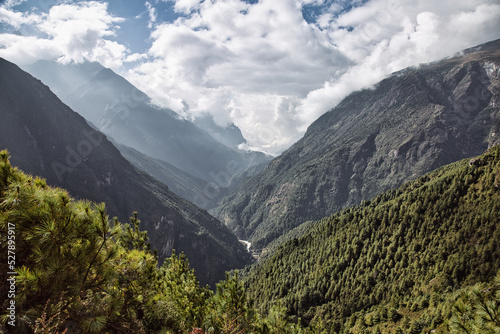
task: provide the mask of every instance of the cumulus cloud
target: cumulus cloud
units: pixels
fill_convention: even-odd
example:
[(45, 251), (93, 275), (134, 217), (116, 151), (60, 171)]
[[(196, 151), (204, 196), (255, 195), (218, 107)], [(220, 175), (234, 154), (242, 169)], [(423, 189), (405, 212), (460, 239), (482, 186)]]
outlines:
[(174, 2), (174, 7), (176, 11), (188, 14), (199, 7), (200, 3), (204, 1), (200, 0), (168, 0), (166, 1)]
[[(7, 7), (0, 7), (0, 20), (17, 29), (21, 28), (26, 25), (30, 26), (31, 35), (10, 34), (6, 33), (0, 35), (0, 56), (4, 57), (20, 64), (28, 64), (42, 58), (49, 59), (57, 59), (62, 62), (100, 61), (104, 66), (119, 68), (123, 62), (132, 56), (125, 46), (109, 38), (114, 36), (119, 23), (123, 22), (124, 18), (114, 17), (108, 13), (107, 4), (95, 1), (72, 4), (63, 4), (52, 7), (47, 13), (35, 14), (26, 14), (17, 12)], [(137, 60), (140, 56), (131, 57)]]
[(302, 136), (307, 126), (353, 91), (369, 87), (394, 71), (449, 56), (463, 49), (500, 37), (500, 5), (497, 0), (457, 0), (453, 1), (419, 0), (408, 1), (390, 0), (261, 0), (252, 3), (240, 0), (161, 0), (164, 5), (170, 3), (177, 14), (176, 18), (165, 21), (157, 0), (144, 2), (150, 19), (140, 20), (151, 29), (150, 42), (143, 54), (134, 54), (117, 41), (116, 34), (123, 20), (110, 14), (105, 2), (71, 2), (56, 6), (41, 14), (20, 13), (7, 6), (0, 7), (0, 22), (22, 32), (28, 30), (27, 36), (11, 33), (0, 34), (0, 55), (23, 64), (41, 58), (60, 57), (61, 61), (95, 60), (117, 70), (123, 62), (139, 62), (124, 72), (127, 78), (153, 98), (157, 104), (169, 107), (186, 117), (209, 112), (220, 126), (234, 122), (240, 128), (249, 146), (278, 154)]
[[(300, 4), (285, 0), (263, 0), (253, 5), (237, 0), (222, 0), (214, 2), (176, 1), (176, 9), (190, 11), (190, 15), (180, 17), (175, 22), (159, 25), (152, 34), (153, 43), (149, 53), (154, 61), (130, 71), (129, 77), (133, 82), (142, 87), (158, 102), (177, 110), (181, 105), (173, 96), (178, 97), (188, 106), (191, 113), (211, 112), (220, 123), (233, 122), (240, 127), (247, 140), (256, 146), (276, 152), (285, 148), (300, 136), (293, 124), (297, 117), (293, 108), (276, 116), (275, 106), (284, 100), (291, 101), (304, 96), (312, 89), (320, 88), (326, 80), (340, 72), (351, 62), (338, 51), (326, 33), (315, 26), (307, 24), (303, 19)], [(155, 84), (150, 84), (152, 76)], [(289, 125), (286, 131), (283, 124)]]
[[(458, 0), (451, 3), (423, 0), (404, 2), (394, 0), (346, 1), (303, 0), (298, 1), (278, 0), (262, 0), (254, 4), (236, 0), (201, 1), (193, 0), (176, 0), (174, 9), (185, 14), (174, 22), (162, 24), (152, 33), (153, 43), (149, 53), (153, 60), (130, 71), (129, 78), (145, 90), (159, 103), (181, 112), (194, 113), (210, 112), (221, 123), (233, 122), (240, 127), (249, 144), (278, 154), (301, 136), (309, 124), (338, 103), (351, 92), (371, 86), (392, 72), (411, 66), (445, 57), (465, 48), (497, 38), (500, 30), (500, 12), (495, 0)], [(306, 23), (302, 12), (304, 6), (315, 6), (324, 5), (315, 23)]]
[(13, 10), (9, 10), (7, 6), (3, 6), (5, 7), (0, 7), (0, 23), (4, 23), (13, 27), (16, 29), (20, 28), (24, 24), (33, 24), (38, 22), (41, 20), (35, 15), (30, 15), (12, 11)]

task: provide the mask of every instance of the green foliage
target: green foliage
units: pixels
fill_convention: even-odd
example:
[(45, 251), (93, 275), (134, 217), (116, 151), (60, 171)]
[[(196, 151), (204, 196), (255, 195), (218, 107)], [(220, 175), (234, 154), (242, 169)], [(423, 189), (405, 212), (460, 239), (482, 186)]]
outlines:
[[(498, 110), (499, 86), (497, 77), (492, 77), (483, 70), (486, 63), (499, 65), (498, 40), (486, 50), (477, 49), (463, 55), (424, 66), (404, 70), (388, 77), (371, 88), (350, 94), (334, 108), (324, 114), (309, 126), (304, 136), (285, 152), (270, 163), (263, 172), (249, 178), (235, 191), (224, 196), (212, 213), (244, 239), (250, 241), (255, 249), (261, 249), (280, 236), (308, 220), (316, 221), (337, 212), (346, 207), (359, 204), (384, 191), (398, 187), (406, 182), (431, 171), (439, 166), (482, 153), (487, 146), (499, 145), (500, 117)], [(474, 92), (482, 92), (484, 98), (476, 99)], [(472, 108), (467, 105), (472, 98), (476, 102)]]
[[(105, 206), (71, 198), (65, 190), (48, 187), (44, 180), (24, 174), (11, 166), (6, 151), (0, 152), (0, 269), (4, 276), (9, 270), (6, 257), (10, 230), (15, 226), (16, 276), (16, 332), (21, 333), (257, 333), (419, 333), (434, 330), (438, 333), (495, 333), (499, 331), (500, 307), (500, 257), (498, 220), (500, 216), (500, 148), (496, 147), (470, 165), (465, 161), (438, 170), (396, 190), (385, 193), (358, 207), (346, 209), (329, 218), (313, 224), (304, 232), (284, 243), (276, 252), (247, 273), (243, 282), (237, 271), (218, 284), (214, 292), (207, 287), (201, 287), (185, 256), (173, 254), (159, 268), (156, 255), (151, 252), (146, 233), (141, 231), (137, 212), (125, 226), (116, 219), (108, 220)], [(2, 301), (1, 330), (7, 328), (7, 299)], [(6, 297), (9, 286), (5, 276), (0, 283), (0, 294)]]
[[(67, 317), (74, 327), (88, 333), (97, 333), (107, 330), (121, 331), (126, 328), (141, 330), (140, 319), (144, 311), (144, 298), (148, 293), (149, 282), (155, 275), (156, 257), (147, 251), (145, 234), (129, 228), (124, 229), (116, 219), (111, 224), (107, 216), (104, 204), (95, 204), (85, 201), (74, 201), (65, 190), (48, 187), (44, 180), (26, 175), (11, 167), (6, 152), (2, 152), (0, 159), (1, 178), (0, 189), (0, 223), (2, 243), (2, 259), (7, 253), (7, 230), (14, 225), (16, 262), (16, 330), (23, 332), (38, 319), (49, 318), (58, 313)], [(6, 286), (1, 284), (2, 296), (6, 295)], [(8, 262), (2, 260), (2, 267)], [(10, 271), (3, 267), (2, 272)]]
[(477, 333), (492, 334), (500, 332), (500, 271), (492, 284), (478, 284), (471, 288), (462, 290), (457, 295), (458, 297), (454, 303), (452, 310), (452, 316), (448, 324), (450, 331), (454, 333)]
[[(174, 252), (159, 268), (156, 255), (150, 249), (147, 233), (140, 230), (138, 215), (134, 212), (129, 224), (122, 225), (116, 218), (109, 220), (104, 205), (71, 198), (65, 190), (49, 187), (44, 180), (24, 174), (11, 166), (7, 152), (3, 150), (0, 154), (0, 232), (1, 272), (0, 293), (1, 297), (0, 331), (8, 330), (15, 333), (247, 333), (281, 333), (282, 328), (303, 330), (291, 323), (283, 312), (273, 310), (268, 317), (262, 317), (247, 299), (243, 286), (237, 274), (218, 284), (215, 294), (207, 287), (201, 287), (184, 254), (177, 256)], [(16, 327), (8, 325), (9, 318), (7, 293), (9, 289), (6, 273), (16, 270)], [(15, 235), (16, 268), (7, 268), (8, 241), (10, 235)], [(286, 333), (303, 333), (291, 330)]]
[[(286, 307), (286, 311), (304, 324), (315, 324), (322, 321), (329, 332), (361, 332), (364, 327), (393, 333), (399, 326), (403, 331), (414, 333), (443, 327), (451, 316), (452, 293), (460, 288), (487, 281), (495, 276), (500, 267), (500, 224), (500, 147), (494, 147), (472, 164), (467, 160), (440, 169), (394, 190), (384, 193), (357, 207), (349, 208), (314, 224), (303, 234), (284, 243), (276, 252), (260, 262), (245, 276), (245, 285), (250, 296), (265, 313), (279, 300)], [(482, 311), (488, 315), (494, 311)]]

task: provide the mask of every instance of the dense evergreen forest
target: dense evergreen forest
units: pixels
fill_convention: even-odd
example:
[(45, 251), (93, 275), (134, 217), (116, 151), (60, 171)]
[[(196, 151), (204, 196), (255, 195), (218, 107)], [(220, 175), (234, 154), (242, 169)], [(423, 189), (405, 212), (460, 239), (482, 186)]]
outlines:
[[(7, 152), (3, 150), (0, 154), (0, 270), (1, 274), (0, 289), (0, 332), (17, 333), (261, 333), (304, 333), (300, 327), (287, 321), (283, 311), (276, 308), (264, 316), (258, 314), (247, 299), (241, 282), (236, 273), (218, 284), (215, 292), (201, 286), (184, 255), (173, 255), (158, 267), (156, 252), (151, 251), (146, 232), (141, 231), (138, 215), (134, 214), (128, 225), (107, 217), (105, 205), (71, 198), (65, 190), (48, 186), (45, 180), (27, 175), (11, 166)], [(15, 310), (12, 314), (9, 309), (11, 301), (15, 301)], [(15, 259), (8, 258), (9, 250), (15, 253)], [(15, 275), (15, 284), (7, 281)], [(18, 274), (6, 275), (14, 271)]]
[(286, 242), (249, 272), (246, 278), (247, 291), (262, 312), (278, 303), (305, 325), (313, 324), (326, 329), (328, 333), (419, 333), (434, 330), (438, 333), (500, 333), (500, 278), (497, 274), (500, 267), (500, 148), (496, 146), (478, 158), (446, 166), (391, 191), (386, 192), (359, 206), (346, 209), (310, 226), (302, 235)]
[[(1, 273), (0, 292), (2, 296), (0, 330), (16, 333), (277, 333), (427, 333), (434, 329), (438, 333), (498, 333), (500, 329), (500, 225), (500, 147), (494, 147), (481, 157), (450, 165), (381, 195), (356, 207), (346, 209), (301, 231), (302, 235), (290, 239), (264, 260), (246, 271), (242, 281), (237, 272), (230, 274), (213, 290), (201, 286), (184, 255), (172, 255), (159, 267), (155, 252), (150, 249), (146, 232), (141, 231), (138, 215), (134, 213), (126, 225), (107, 217), (105, 205), (71, 198), (65, 190), (48, 186), (45, 180), (28, 175), (11, 166), (7, 151), (0, 152), (0, 203)], [(15, 298), (7, 297), (13, 288), (5, 273), (15, 270)], [(15, 327), (8, 309), (11, 300), (15, 300)], [(8, 263), (7, 254), (10, 249), (15, 249), (15, 262)]]

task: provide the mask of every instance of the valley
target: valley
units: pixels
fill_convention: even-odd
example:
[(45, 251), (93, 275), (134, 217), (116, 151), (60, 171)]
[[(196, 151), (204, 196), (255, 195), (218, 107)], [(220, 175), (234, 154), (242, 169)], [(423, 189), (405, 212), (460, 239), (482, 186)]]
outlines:
[[(0, 212), (2, 272), (5, 277), (9, 224), (16, 224), (17, 269), (17, 333), (39, 332), (37, 326), (75, 333), (437, 333), (498, 333), (500, 326), (500, 40), (495, 40), (435, 62), (395, 72), (369, 89), (354, 92), (311, 124), (302, 138), (276, 158), (261, 152), (240, 149), (248, 143), (234, 123), (222, 128), (209, 114), (192, 120), (157, 105), (122, 76), (96, 62), (64, 63), (40, 61), (23, 69), (0, 57)], [(0, 331), (6, 328), (6, 302), (2, 302)], [(3, 278), (0, 293), (6, 296), (9, 286)]]

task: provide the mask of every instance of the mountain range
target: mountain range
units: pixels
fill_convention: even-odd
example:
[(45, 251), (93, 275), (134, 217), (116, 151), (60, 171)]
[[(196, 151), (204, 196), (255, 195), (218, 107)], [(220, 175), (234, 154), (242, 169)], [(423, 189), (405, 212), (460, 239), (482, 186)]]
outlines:
[[(206, 209), (214, 204), (222, 193), (221, 189), (233, 185), (238, 178), (234, 178), (254, 166), (269, 161), (271, 157), (263, 153), (247, 151), (238, 149), (238, 145), (246, 142), (238, 128), (233, 124), (224, 128), (217, 125), (210, 116), (198, 117), (194, 122), (183, 118), (171, 109), (154, 106), (148, 96), (139, 90), (124, 78), (97, 63), (65, 64), (41, 60), (30, 66), (25, 67), (27, 71), (44, 82), (67, 104), (102, 132), (120, 144), (138, 151), (151, 158), (161, 160), (175, 167), (168, 174), (177, 174), (178, 170), (182, 170), (181, 175), (176, 176), (176, 180), (184, 182), (171, 190), (186, 189), (178, 194)], [(203, 191), (199, 191), (199, 179), (206, 181)], [(204, 126), (207, 131), (197, 126), (195, 122)]]
[[(458, 332), (497, 333), (500, 328), (500, 224), (500, 39), (464, 51), (452, 57), (394, 73), (374, 86), (352, 94), (309, 126), (303, 138), (274, 160), (262, 153), (238, 150), (246, 142), (236, 126), (219, 127), (210, 115), (187, 120), (169, 109), (154, 106), (148, 96), (113, 71), (95, 63), (69, 64), (41, 61), (29, 67), (42, 81), (0, 57), (0, 151), (0, 158), (2, 182), (0, 222), (4, 230), (13, 218), (20, 226), (19, 249), (21, 253), (18, 288), (20, 313), (40, 321), (58, 321), (53, 329), (78, 328), (83, 332), (130, 332), (132, 326), (136, 332), (239, 333), (441, 333)], [(2, 232), (2, 267), (7, 269), (7, 232)], [(107, 214), (132, 225), (110, 224)], [(215, 292), (199, 286), (199, 281), (216, 287)], [(256, 262), (241, 242), (251, 246)], [(223, 282), (224, 272), (245, 267), (241, 272), (227, 273)], [(4, 278), (0, 291), (10, 291)], [(40, 180), (11, 167), (45, 178)], [(69, 292), (68, 302), (59, 296)], [(158, 258), (147, 245), (148, 238)], [(56, 317), (64, 313), (69, 321)], [(76, 228), (65, 234), (70, 224)]]
[(233, 230), (239, 238), (249, 240), (255, 249), (261, 249), (286, 232), (307, 221), (318, 220), (346, 207), (358, 204), (386, 190), (391, 189), (443, 165), (480, 154), (493, 145), (500, 142), (500, 115), (498, 111), (500, 100), (500, 41), (497, 40), (469, 50), (450, 58), (395, 73), (371, 88), (353, 93), (309, 126), (304, 136), (288, 150), (268, 164), (262, 172), (245, 180), (238, 189), (224, 197), (212, 213)]
[(243, 266), (251, 262), (250, 256), (232, 233), (223, 225), (205, 211), (171, 192), (166, 185), (134, 167), (121, 155), (119, 151), (101, 132), (90, 126), (84, 118), (73, 111), (66, 105), (44, 84), (8, 61), (0, 59), (0, 123), (2, 127), (0, 134), (0, 147), (10, 152), (12, 164), (33, 175), (44, 177), (51, 186), (65, 187), (73, 197), (106, 203), (109, 216), (117, 216), (121, 222), (127, 222), (134, 212), (138, 212), (138, 218), (142, 221), (141, 228), (148, 231), (152, 247), (158, 250), (160, 261), (169, 256), (173, 249), (185, 253), (203, 283), (213, 284), (223, 278), (224, 271)]

